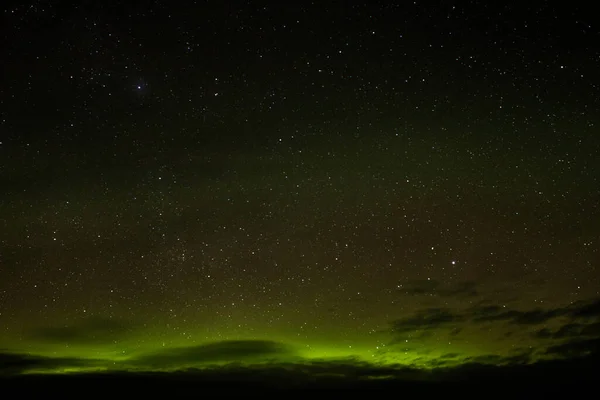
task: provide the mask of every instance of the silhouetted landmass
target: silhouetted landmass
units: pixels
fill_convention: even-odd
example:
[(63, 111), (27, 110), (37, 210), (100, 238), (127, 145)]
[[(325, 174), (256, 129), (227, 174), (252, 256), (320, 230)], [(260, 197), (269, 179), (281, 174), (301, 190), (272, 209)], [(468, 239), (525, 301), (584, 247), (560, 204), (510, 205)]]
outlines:
[(0, 384), (4, 391), (26, 395), (60, 396), (65, 395), (115, 395), (129, 393), (137, 397), (147, 395), (184, 396), (190, 398), (212, 397), (226, 395), (252, 396), (260, 394), (286, 394), (308, 392), (326, 392), (351, 395), (381, 393), (404, 395), (464, 394), (468, 392), (481, 395), (505, 393), (515, 395), (549, 393), (562, 389), (577, 390), (594, 390), (597, 384), (600, 358), (596, 355), (565, 361), (550, 361), (533, 364), (504, 367), (473, 363), (457, 367), (436, 369), (427, 372), (415, 370), (338, 364), (325, 362), (311, 366), (301, 365), (275, 365), (268, 367), (229, 367), (210, 370), (191, 370), (176, 372), (137, 373), (131, 372), (99, 373), (59, 375), (17, 375), (0, 377)]

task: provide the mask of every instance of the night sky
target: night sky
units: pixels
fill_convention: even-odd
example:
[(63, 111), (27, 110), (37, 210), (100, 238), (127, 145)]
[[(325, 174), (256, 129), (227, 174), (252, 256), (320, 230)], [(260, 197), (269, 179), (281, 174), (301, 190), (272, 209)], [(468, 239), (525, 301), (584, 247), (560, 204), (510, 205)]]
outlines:
[(600, 347), (600, 35), (593, 12), (570, 1), (557, 8), (548, 2), (428, 1), (369, 2), (85, 1), (31, 1), (2, 6), (0, 25), (0, 325), (0, 373), (88, 371), (173, 371), (229, 365), (354, 365), (429, 370), (475, 364), (507, 365), (540, 363), (589, 355)]

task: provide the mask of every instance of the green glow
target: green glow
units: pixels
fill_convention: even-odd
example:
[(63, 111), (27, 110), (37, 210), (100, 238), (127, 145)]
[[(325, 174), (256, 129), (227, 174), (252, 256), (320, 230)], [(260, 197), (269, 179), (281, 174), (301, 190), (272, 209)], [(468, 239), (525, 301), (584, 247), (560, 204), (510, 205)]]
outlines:
[[(275, 364), (307, 364), (318, 362), (342, 364), (349, 363), (366, 363), (378, 366), (388, 366), (409, 367), (428, 370), (440, 365), (441, 360), (445, 366), (457, 366), (477, 356), (490, 354), (491, 350), (502, 356), (510, 356), (510, 344), (504, 349), (493, 347), (497, 342), (489, 341), (486, 346), (482, 338), (449, 342), (438, 337), (429, 337), (390, 345), (390, 338), (380, 335), (373, 337), (333, 340), (329, 334), (327, 339), (300, 340), (290, 335), (242, 335), (220, 336), (214, 340), (188, 339), (195, 336), (173, 336), (149, 331), (124, 340), (108, 344), (53, 345), (30, 343), (26, 346), (28, 354), (33, 357), (45, 357), (51, 360), (58, 360), (54, 366), (50, 363), (46, 366), (30, 368), (20, 372), (26, 374), (36, 373), (53, 374), (84, 373), (115, 371), (173, 371), (192, 368), (197, 369), (220, 367), (231, 364), (245, 367)], [(231, 346), (230, 343), (246, 343), (252, 347), (253, 343), (278, 344), (267, 353), (236, 356), (235, 349), (225, 349), (223, 358), (221, 346)], [(186, 355), (190, 348), (203, 350), (206, 346), (209, 351), (210, 359), (197, 359), (197, 353)], [(12, 351), (23, 352), (23, 348), (12, 342)], [(217, 351), (209, 350), (216, 346)]]

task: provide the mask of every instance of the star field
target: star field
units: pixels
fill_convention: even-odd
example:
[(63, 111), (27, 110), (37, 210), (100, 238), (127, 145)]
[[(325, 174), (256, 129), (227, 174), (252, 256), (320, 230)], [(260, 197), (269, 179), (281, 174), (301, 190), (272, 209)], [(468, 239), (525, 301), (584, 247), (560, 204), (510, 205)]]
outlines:
[[(381, 365), (394, 364), (431, 368), (477, 361), (486, 363), (533, 362), (573, 356), (570, 346), (600, 340), (599, 207), (600, 104), (598, 31), (589, 13), (579, 8), (466, 2), (423, 2), (252, 4), (201, 2), (78, 3), (37, 1), (2, 8), (2, 79), (0, 97), (0, 347), (11, 353), (89, 360), (78, 365), (57, 363), (47, 370), (110, 368), (168, 370), (216, 362), (356, 358)], [(238, 343), (228, 356), (218, 357), (221, 343)]]

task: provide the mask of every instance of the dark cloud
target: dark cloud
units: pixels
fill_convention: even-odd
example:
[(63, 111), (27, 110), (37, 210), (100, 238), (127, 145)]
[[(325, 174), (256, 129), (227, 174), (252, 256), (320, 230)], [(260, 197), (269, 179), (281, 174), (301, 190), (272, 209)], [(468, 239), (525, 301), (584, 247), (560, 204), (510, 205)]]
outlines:
[(561, 342), (548, 348), (548, 354), (555, 354), (569, 357), (578, 354), (579, 355), (597, 351), (595, 347), (589, 345), (594, 345), (595, 340), (600, 340), (600, 300), (597, 299), (589, 302), (578, 302), (570, 306), (556, 310), (557, 314), (564, 316), (569, 320), (558, 328), (553, 330), (547, 327), (542, 328), (533, 333), (534, 337), (542, 339), (557, 340)]
[(538, 338), (544, 338), (542, 339), (549, 338), (553, 338), (553, 333), (550, 329), (546, 328), (543, 328), (536, 332), (535, 332), (534, 336)]
[(445, 308), (430, 308), (418, 311), (412, 315), (391, 322), (392, 331), (396, 333), (402, 333), (410, 331), (436, 329), (440, 327), (454, 324), (452, 334), (459, 334), (464, 326), (481, 323), (494, 322), (503, 322), (516, 325), (540, 325), (561, 317), (568, 318), (572, 321), (565, 325), (558, 331), (552, 334), (548, 329), (538, 331), (540, 336), (554, 337), (559, 338), (574, 335), (579, 335), (583, 332), (590, 334), (597, 334), (600, 321), (594, 322), (596, 318), (600, 319), (598, 300), (592, 302), (551, 309), (518, 310), (494, 305), (488, 306), (477, 306), (460, 312)]
[[(539, 341), (534, 350), (540, 354), (552, 355), (558, 358), (579, 356), (597, 353), (596, 341), (600, 339), (600, 309), (598, 300), (581, 302), (566, 306), (546, 309), (520, 310), (493, 305), (484, 306), (480, 305), (461, 311), (455, 311), (448, 308), (430, 308), (418, 311), (411, 315), (390, 322), (390, 330), (393, 336), (390, 345), (403, 344), (409, 339), (414, 348), (402, 348), (403, 351), (417, 351), (418, 340), (434, 336), (446, 335), (448, 339), (459, 336), (465, 329), (480, 326), (487, 329), (489, 324), (502, 323), (502, 329), (496, 334), (506, 337), (517, 335), (531, 335)], [(485, 359), (466, 359), (460, 360), (478, 364), (493, 363), (499, 364), (528, 362), (534, 358), (532, 354), (513, 356), (489, 356)], [(432, 366), (442, 365), (433, 361)], [(559, 328), (548, 328), (550, 324)]]
[(582, 335), (583, 330), (586, 325), (579, 323), (567, 323), (559, 328), (554, 334), (554, 338), (562, 339), (563, 338), (568, 338)]
[(587, 320), (595, 318), (600, 318), (600, 300), (594, 300), (589, 302), (580, 302), (564, 307), (559, 307), (552, 309), (543, 309), (539, 308), (525, 311), (510, 309), (493, 305), (491, 306), (479, 306), (468, 311), (471, 315), (471, 320), (478, 322), (505, 321), (519, 325), (532, 325), (544, 323), (559, 317), (565, 317), (574, 320)]
[(430, 308), (421, 311), (411, 316), (393, 321), (392, 324), (392, 332), (397, 334), (410, 332), (418, 330), (430, 330), (454, 324), (458, 322), (464, 321), (464, 317), (460, 315), (453, 313), (448, 309), (440, 308)]
[(457, 328), (453, 328), (449, 333), (450, 336), (455, 336), (459, 335), (462, 331), (463, 329), (459, 327), (455, 327)]
[(548, 339), (558, 339), (571, 338), (580, 335), (584, 325), (577, 323), (569, 323), (564, 325), (556, 331), (552, 331), (551, 329), (547, 328), (543, 328), (536, 332), (535, 332), (534, 336), (539, 338)]
[(505, 321), (519, 325), (531, 325), (540, 324), (565, 314), (565, 309), (553, 309), (547, 310), (537, 309), (529, 311), (507, 310), (503, 308), (493, 307), (485, 307), (475, 311), (472, 320), (476, 322), (482, 322)]
[(545, 339), (559, 339), (578, 338), (592, 336), (600, 336), (600, 321), (588, 324), (576, 323), (568, 323), (562, 326), (558, 329), (554, 331), (548, 328), (543, 328), (536, 332), (535, 332), (534, 336)]
[(73, 325), (39, 327), (26, 333), (26, 335), (34, 340), (41, 342), (61, 344), (81, 344), (104, 343), (109, 343), (123, 338), (133, 330), (134, 326), (124, 321), (111, 318), (97, 317), (92, 317), (79, 321)]
[(280, 359), (293, 357), (295, 354), (292, 348), (279, 342), (262, 340), (241, 340), (237, 341), (225, 341), (196, 346), (172, 349), (168, 349), (151, 354), (141, 356), (130, 362), (141, 367), (160, 367), (165, 368), (208, 363), (235, 362), (242, 362)]
[(597, 299), (591, 302), (575, 304), (570, 313), (571, 316), (575, 318), (600, 318), (600, 299)]
[(19, 353), (4, 352), (0, 354), (0, 375), (17, 375), (25, 372), (36, 371), (51, 371), (63, 368), (90, 367), (96, 365), (102, 361), (76, 358), (56, 357), (48, 357)]
[(436, 280), (427, 279), (429, 280), (416, 280), (403, 285), (399, 291), (404, 294), (411, 295), (421, 295), (434, 294), (435, 290), (440, 287), (440, 282)]
[(418, 280), (410, 282), (402, 286), (400, 290), (401, 293), (409, 295), (423, 295), (447, 297), (460, 298), (479, 296), (479, 292), (477, 291), (475, 282), (469, 281), (461, 282), (453, 286), (443, 285), (439, 280), (426, 279), (428, 280)]
[(563, 358), (575, 358), (593, 355), (600, 355), (600, 337), (595, 338), (587, 339), (578, 339), (565, 342), (557, 345), (551, 346), (546, 350), (546, 354), (559, 356)]
[(459, 353), (448, 353), (443, 355), (439, 358), (444, 359), (452, 359), (457, 358), (461, 356)]
[(485, 355), (473, 357), (469, 357), (465, 358), (465, 361), (469, 363), (482, 364), (487, 364), (496, 365), (500, 364), (504, 361), (505, 357), (498, 355), (490, 354), (492, 355)]
[(477, 306), (467, 311), (471, 315), (471, 319), (475, 319), (475, 320), (499, 314), (505, 311), (505, 308), (495, 305), (490, 305), (486, 306)]
[(530, 354), (526, 352), (520, 352), (522, 353), (507, 356), (501, 355), (492, 354), (472, 357), (468, 357), (463, 360), (463, 364), (487, 364), (496, 366), (503, 365), (515, 365), (526, 364), (530, 362), (531, 360)]
[(299, 363), (289, 364), (283, 364), (287, 370), (295, 374), (302, 373), (306, 378), (323, 377), (337, 377), (347, 379), (367, 379), (388, 378), (392, 377), (397, 378), (414, 378), (423, 375), (423, 371), (408, 366), (398, 365), (378, 365), (358, 360), (355, 358), (349, 357), (345, 359), (333, 361), (327, 360), (307, 360)]
[(440, 295), (448, 297), (465, 298), (475, 297), (479, 295), (475, 282), (469, 281), (465, 281), (467, 282), (462, 282), (452, 287), (440, 289)]
[(505, 321), (519, 325), (531, 325), (544, 323), (549, 321), (558, 317), (567, 317), (576, 320), (600, 318), (600, 300), (597, 299), (589, 302), (580, 302), (564, 307), (559, 307), (552, 309), (543, 309), (539, 308), (525, 311), (509, 309), (495, 305), (485, 306), (479, 306), (469, 310), (472, 320), (478, 322)]
[(595, 323), (584, 325), (580, 332), (581, 337), (582, 336), (596, 336), (600, 337), (600, 322), (595, 322)]

